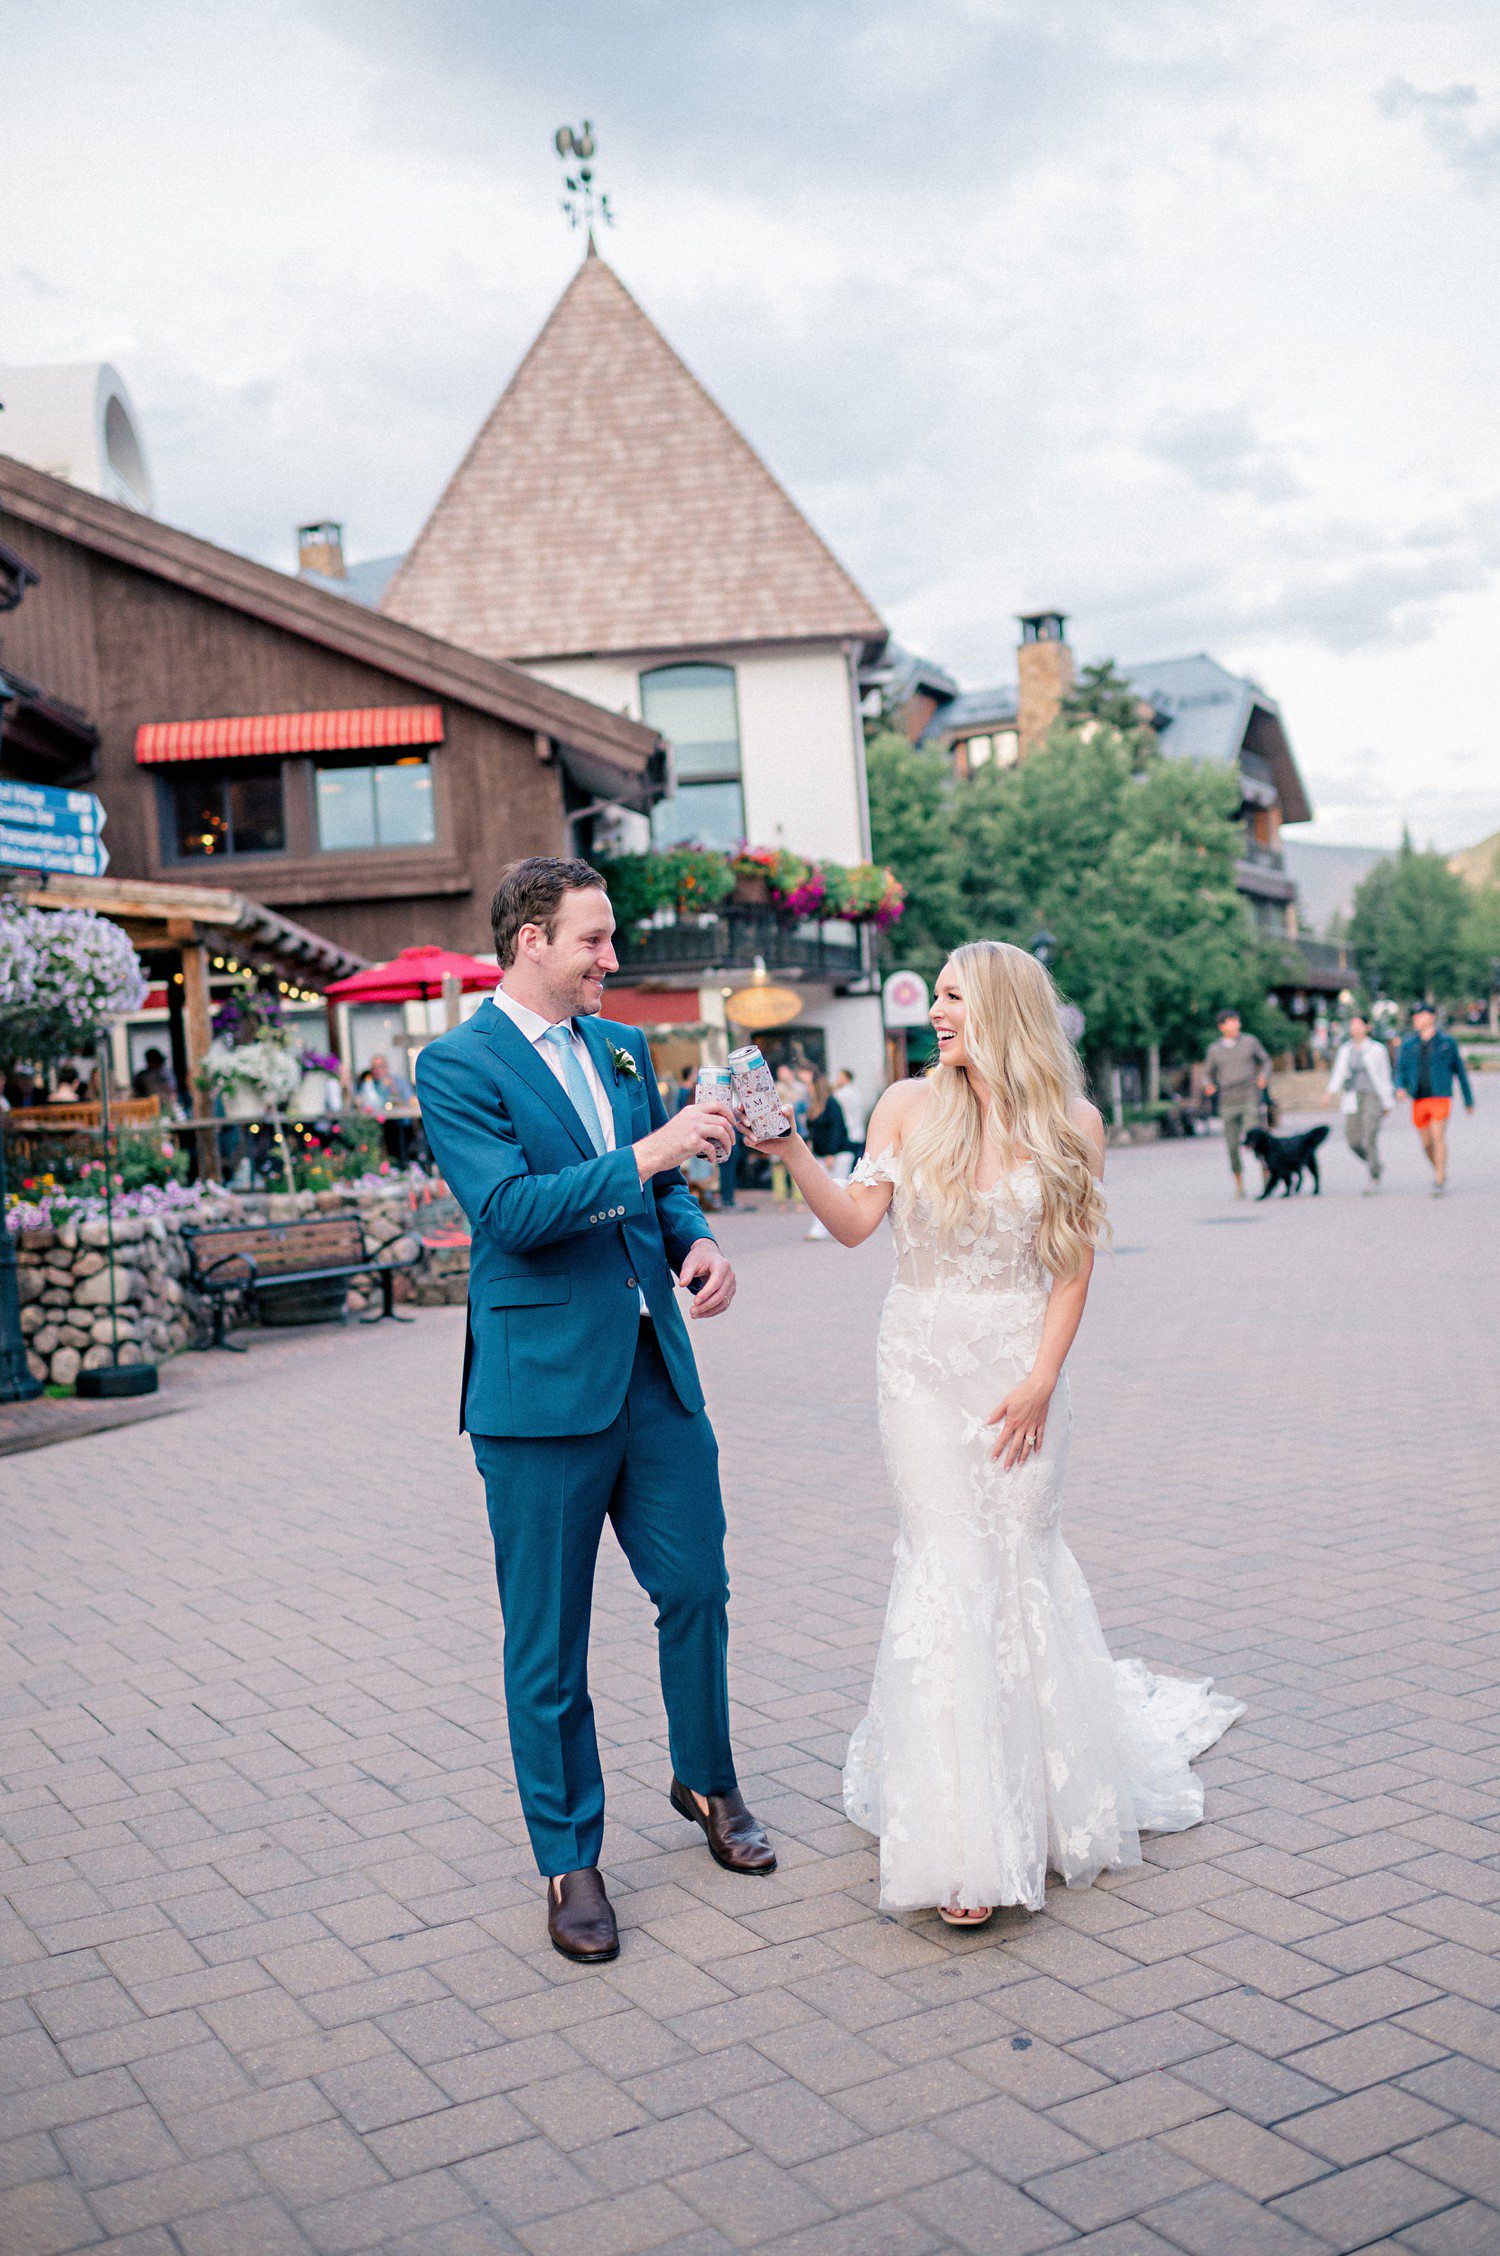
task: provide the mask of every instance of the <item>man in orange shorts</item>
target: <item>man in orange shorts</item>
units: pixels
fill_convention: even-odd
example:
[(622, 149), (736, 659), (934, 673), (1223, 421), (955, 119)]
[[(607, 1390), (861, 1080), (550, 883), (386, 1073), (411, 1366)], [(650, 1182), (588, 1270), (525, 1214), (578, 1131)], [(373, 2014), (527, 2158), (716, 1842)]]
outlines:
[(1447, 1031), (1438, 1028), (1435, 1012), (1425, 1004), (1414, 1008), (1412, 1029), (1403, 1040), (1398, 1057), (1395, 1079), (1397, 1090), (1412, 1100), (1412, 1119), (1434, 1173), (1433, 1196), (1444, 1195), (1447, 1175), (1447, 1122), (1451, 1114), (1454, 1080), (1462, 1091), (1466, 1111), (1475, 1110), (1472, 1089), (1459, 1047)]

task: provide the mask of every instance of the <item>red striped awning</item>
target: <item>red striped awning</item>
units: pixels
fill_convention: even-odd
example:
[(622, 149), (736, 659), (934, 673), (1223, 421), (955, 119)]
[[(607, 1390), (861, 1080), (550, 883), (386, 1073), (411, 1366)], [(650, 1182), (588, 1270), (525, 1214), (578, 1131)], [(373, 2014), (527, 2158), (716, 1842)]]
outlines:
[(255, 756), (271, 756), (438, 744), (444, 736), (441, 706), (431, 704), (288, 713), (144, 724), (137, 729), (135, 754), (138, 765)]

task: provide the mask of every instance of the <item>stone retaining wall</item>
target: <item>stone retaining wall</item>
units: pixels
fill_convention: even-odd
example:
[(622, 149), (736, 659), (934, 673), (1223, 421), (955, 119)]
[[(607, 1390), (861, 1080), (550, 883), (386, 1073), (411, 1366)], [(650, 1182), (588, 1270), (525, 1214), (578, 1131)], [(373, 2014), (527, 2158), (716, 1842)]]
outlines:
[[(455, 1236), (452, 1218), (435, 1208), (413, 1208), (403, 1185), (390, 1191), (271, 1194), (207, 1193), (191, 1208), (115, 1218), (113, 1282), (121, 1364), (159, 1361), (205, 1336), (209, 1305), (188, 1283), (189, 1257), (182, 1230), (224, 1224), (290, 1220), (323, 1212), (359, 1211), (369, 1252), (400, 1263), (422, 1251), (420, 1264), (396, 1276), (395, 1297), (427, 1306), (464, 1300), (467, 1281), (467, 1245), (423, 1246), (423, 1235)], [(33, 1376), (56, 1385), (72, 1385), (80, 1372), (113, 1361), (109, 1233), (104, 1219), (89, 1219), (21, 1233), (17, 1240), (21, 1323)], [(380, 1286), (360, 1280), (346, 1297), (351, 1312), (379, 1305)]]

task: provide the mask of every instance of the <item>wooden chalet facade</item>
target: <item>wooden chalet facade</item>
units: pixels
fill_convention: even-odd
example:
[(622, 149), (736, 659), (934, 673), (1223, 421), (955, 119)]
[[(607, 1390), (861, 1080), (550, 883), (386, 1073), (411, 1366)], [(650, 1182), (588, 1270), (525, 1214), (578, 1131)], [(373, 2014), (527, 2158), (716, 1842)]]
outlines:
[[(233, 554), (19, 463), (0, 456), (0, 547), (26, 568), (14, 604), (0, 620), (0, 773), (87, 786), (105, 802), (111, 880), (221, 888), (264, 905), (326, 940), (343, 960), (383, 960), (420, 941), (488, 955), (490, 897), (500, 870), (517, 855), (573, 851), (575, 811), (608, 801), (648, 813), (665, 788), (666, 756), (656, 732), (521, 671)], [(34, 739), (42, 710), (76, 716), (71, 772), (44, 772)], [(24, 708), (31, 736), (5, 727)]]

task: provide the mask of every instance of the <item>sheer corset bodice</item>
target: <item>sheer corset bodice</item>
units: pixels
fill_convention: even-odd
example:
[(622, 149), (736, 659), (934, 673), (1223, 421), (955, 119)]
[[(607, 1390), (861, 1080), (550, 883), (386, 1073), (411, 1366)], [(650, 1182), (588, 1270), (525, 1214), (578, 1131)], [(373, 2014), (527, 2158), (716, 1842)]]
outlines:
[(1066, 1376), (1052, 1394), (1042, 1448), (1010, 1470), (995, 1462), (993, 1413), (1037, 1359), (1051, 1286), (1035, 1250), (1042, 1192), (1034, 1163), (1025, 1161), (979, 1198), (971, 1223), (947, 1238), (907, 1179), (898, 1152), (889, 1151), (855, 1169), (854, 1183), (893, 1185), (890, 1218), (896, 1261), (876, 1348), (881, 1434), (898, 1510), (895, 1569), (868, 1712), (852, 1737), (844, 1774), (844, 1803), (852, 1820), (880, 1837), (881, 1903), (889, 1911), (941, 1904), (1041, 1906), (1049, 1867), (1075, 1886), (1140, 1859), (1140, 1830), (1180, 1830), (1202, 1817), (1202, 1787), (1189, 1766), (1240, 1710), (1205, 1684), (1153, 1676), (1140, 1662), (1111, 1660), (1084, 1577), (1060, 1533), (1070, 1411)]
[(899, 1154), (892, 1149), (874, 1160), (862, 1160), (850, 1180), (860, 1184), (888, 1181), (894, 1186), (890, 1220), (896, 1258), (895, 1281), (912, 1290), (1000, 1293), (1016, 1291), (1045, 1296), (1048, 1281), (1035, 1253), (1035, 1237), (1041, 1209), (1041, 1189), (1034, 1165), (1027, 1160), (1008, 1172), (990, 1190), (977, 1194), (975, 1217), (950, 1239), (937, 1234), (931, 1211), (907, 1183)]

